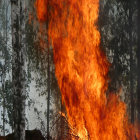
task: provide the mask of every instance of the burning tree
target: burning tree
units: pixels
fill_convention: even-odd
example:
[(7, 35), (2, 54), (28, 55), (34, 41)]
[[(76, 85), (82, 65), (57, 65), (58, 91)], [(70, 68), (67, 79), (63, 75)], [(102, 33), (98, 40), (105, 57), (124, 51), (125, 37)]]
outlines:
[[(135, 115), (135, 94), (136, 84), (135, 75), (132, 70), (136, 65), (134, 54), (136, 46), (136, 25), (131, 26), (136, 18), (135, 15), (138, 10), (133, 8), (136, 3), (131, 7), (131, 1), (109, 0), (100, 1), (98, 0), (48, 0), (36, 0), (34, 6), (34, 0), (29, 2), (32, 6), (32, 8), (36, 8), (38, 22), (34, 26), (36, 16), (35, 12), (29, 14), (30, 19), (25, 28), (25, 20), (24, 1), (20, 0), (11, 0), (12, 38), (12, 68), (13, 96), (12, 101), (14, 106), (9, 105), (14, 110), (14, 122), (15, 139), (26, 139), (25, 132), (25, 101), (29, 102), (29, 109), (26, 113), (29, 118), (30, 108), (37, 114), (31, 114), (37, 118), (37, 127), (34, 119), (33, 124), (36, 128), (40, 128), (47, 140), (55, 139), (68, 140), (103, 140), (118, 140), (139, 139), (134, 126), (130, 123), (127, 111), (127, 105), (120, 98), (126, 95), (121, 96), (118, 92), (122, 84), (126, 86), (130, 91), (130, 95), (129, 102), (132, 109), (128, 109), (131, 115), (131, 122), (134, 123)], [(25, 100), (26, 96), (26, 87), (35, 86), (35, 90), (31, 87), (34, 96), (34, 100)], [(39, 96), (46, 102), (36, 107), (35, 102), (39, 102)], [(5, 112), (5, 102), (7, 99), (3, 98), (3, 112)], [(138, 94), (137, 106), (139, 106), (139, 85), (138, 88)], [(5, 123), (3, 120), (3, 131), (5, 128)], [(33, 139), (38, 138), (33, 134)], [(25, 78), (29, 79), (26, 84)], [(44, 106), (45, 112), (41, 111)], [(27, 129), (31, 128), (28, 123)], [(25, 52), (27, 58), (25, 61)], [(31, 132), (40, 132), (35, 130)], [(25, 71), (27, 67), (27, 74)], [(26, 42), (23, 41), (25, 38)], [(27, 46), (25, 51), (25, 46)], [(13, 132), (12, 137), (14, 136)]]
[(49, 42), (52, 42), (53, 48), (55, 68), (55, 72), (61, 92), (62, 96), (62, 102), (65, 103), (68, 120), (69, 125), (74, 129), (74, 133), (79, 137), (77, 138), (85, 140), (88, 139), (102, 139), (107, 140), (118, 139), (135, 139), (135, 136), (132, 127), (129, 123), (128, 118), (126, 114), (126, 107), (125, 103), (121, 101), (117, 95), (113, 94), (105, 95), (108, 88), (108, 78), (107, 76), (109, 68), (109, 63), (105, 55), (100, 47), (100, 34), (97, 27), (97, 23), (99, 11), (99, 0), (93, 0), (95, 1), (88, 0), (72, 1), (66, 0), (68, 1), (63, 0), (59, 1), (51, 0), (37, 0), (36, 3), (37, 11), (37, 15), (40, 22), (48, 22), (48, 36)]

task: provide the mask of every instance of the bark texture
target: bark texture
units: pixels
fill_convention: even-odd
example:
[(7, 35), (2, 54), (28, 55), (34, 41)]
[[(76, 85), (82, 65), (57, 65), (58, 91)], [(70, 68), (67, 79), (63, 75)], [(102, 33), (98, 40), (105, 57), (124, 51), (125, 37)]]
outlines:
[(131, 106), (131, 122), (134, 123), (134, 112), (135, 108), (134, 101), (134, 89), (133, 84), (134, 86), (133, 77), (133, 51), (132, 46), (133, 48), (133, 44), (132, 41), (133, 43), (132, 37), (133, 39), (132, 34), (132, 29), (133, 23), (132, 19), (133, 13), (132, 6), (132, 2), (133, 1), (129, 0), (129, 41), (130, 49), (129, 47), (130, 51), (130, 94), (131, 100), (130, 98), (131, 102), (130, 100), (131, 104), (130, 102)]
[(138, 114), (137, 112), (137, 118), (140, 124), (140, 1), (138, 0), (137, 0), (138, 6), (138, 48), (137, 52), (138, 60), (138, 65), (137, 63), (138, 67), (138, 73), (137, 86), (138, 84), (137, 91), (137, 110)]
[(14, 103), (13, 101), (14, 115), (14, 124), (15, 140), (25, 140), (25, 54), (24, 35), (24, 18), (24, 12), (25, 8), (24, 6), (25, 1), (23, 0), (11, 0), (11, 13), (12, 31), (12, 45), (13, 49), (12, 62), (12, 71), (13, 85)]

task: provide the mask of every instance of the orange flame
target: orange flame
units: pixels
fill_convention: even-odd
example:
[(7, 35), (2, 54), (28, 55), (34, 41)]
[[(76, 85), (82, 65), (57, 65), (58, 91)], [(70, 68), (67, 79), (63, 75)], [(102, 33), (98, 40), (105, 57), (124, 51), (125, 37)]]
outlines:
[(42, 22), (46, 20), (47, 20), (47, 15), (46, 17), (47, 9), (47, 0), (38, 0), (36, 1), (37, 9), (38, 13), (37, 16), (40, 22)]
[(107, 81), (108, 81), (107, 75), (109, 67), (109, 64), (104, 53), (102, 51), (100, 47), (100, 34), (97, 28), (96, 24), (98, 19), (99, 5), (99, 0), (36, 0), (37, 14), (39, 21), (44, 22), (48, 19), (48, 30), (49, 42), (52, 42), (54, 55), (55, 68), (55, 72), (62, 95), (62, 99), (65, 104), (69, 123), (72, 127), (76, 135), (82, 140), (123, 140), (134, 139), (134, 134), (131, 130), (131, 125), (129, 125), (126, 114), (126, 107), (124, 103), (120, 101), (116, 95), (112, 94), (108, 97), (106, 95), (106, 91), (108, 87)]

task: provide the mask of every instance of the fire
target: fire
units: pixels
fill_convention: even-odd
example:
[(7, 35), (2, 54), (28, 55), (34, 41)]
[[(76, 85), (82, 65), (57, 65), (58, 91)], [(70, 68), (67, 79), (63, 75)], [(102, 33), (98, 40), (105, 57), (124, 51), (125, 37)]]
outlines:
[(120, 98), (114, 94), (110, 94), (107, 98), (106, 93), (108, 86), (108, 79), (107, 75), (109, 67), (109, 63), (105, 55), (100, 47), (100, 34), (96, 24), (98, 20), (99, 6), (99, 0), (36, 0), (37, 15), (40, 22), (48, 22), (48, 37), (53, 46), (54, 59), (55, 67), (55, 72), (62, 95), (62, 99), (65, 104), (67, 113), (68, 121), (70, 125), (73, 129), (73, 133), (77, 135), (80, 140), (123, 140), (134, 139), (134, 135), (131, 128), (131, 125), (129, 125), (126, 113), (126, 107), (124, 103), (118, 99)]
[(47, 10), (47, 0), (38, 0), (37, 2), (36, 0), (36, 5), (38, 5), (37, 8), (38, 14), (38, 18), (40, 22), (43, 21), (47, 20), (46, 16)]

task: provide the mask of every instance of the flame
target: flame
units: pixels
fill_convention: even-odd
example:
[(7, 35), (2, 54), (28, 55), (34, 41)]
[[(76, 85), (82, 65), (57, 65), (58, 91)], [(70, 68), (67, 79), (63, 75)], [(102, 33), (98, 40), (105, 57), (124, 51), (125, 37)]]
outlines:
[(100, 34), (96, 24), (98, 20), (99, 8), (99, 0), (36, 0), (37, 16), (40, 22), (48, 22), (48, 37), (53, 46), (54, 59), (55, 67), (55, 72), (62, 95), (62, 99), (65, 104), (68, 118), (68, 122), (73, 129), (73, 133), (77, 135), (80, 140), (123, 140), (134, 139), (134, 134), (132, 131), (132, 125), (129, 124), (126, 113), (126, 106), (123, 102), (119, 100), (119, 97), (114, 94), (110, 94), (107, 98), (106, 93), (108, 86), (108, 79), (107, 75), (109, 67), (109, 63), (105, 55), (100, 47)]
[(47, 20), (47, 15), (46, 17), (47, 9), (47, 0), (38, 0), (36, 1), (37, 9), (38, 13), (37, 16), (40, 22), (42, 22), (46, 20)]

